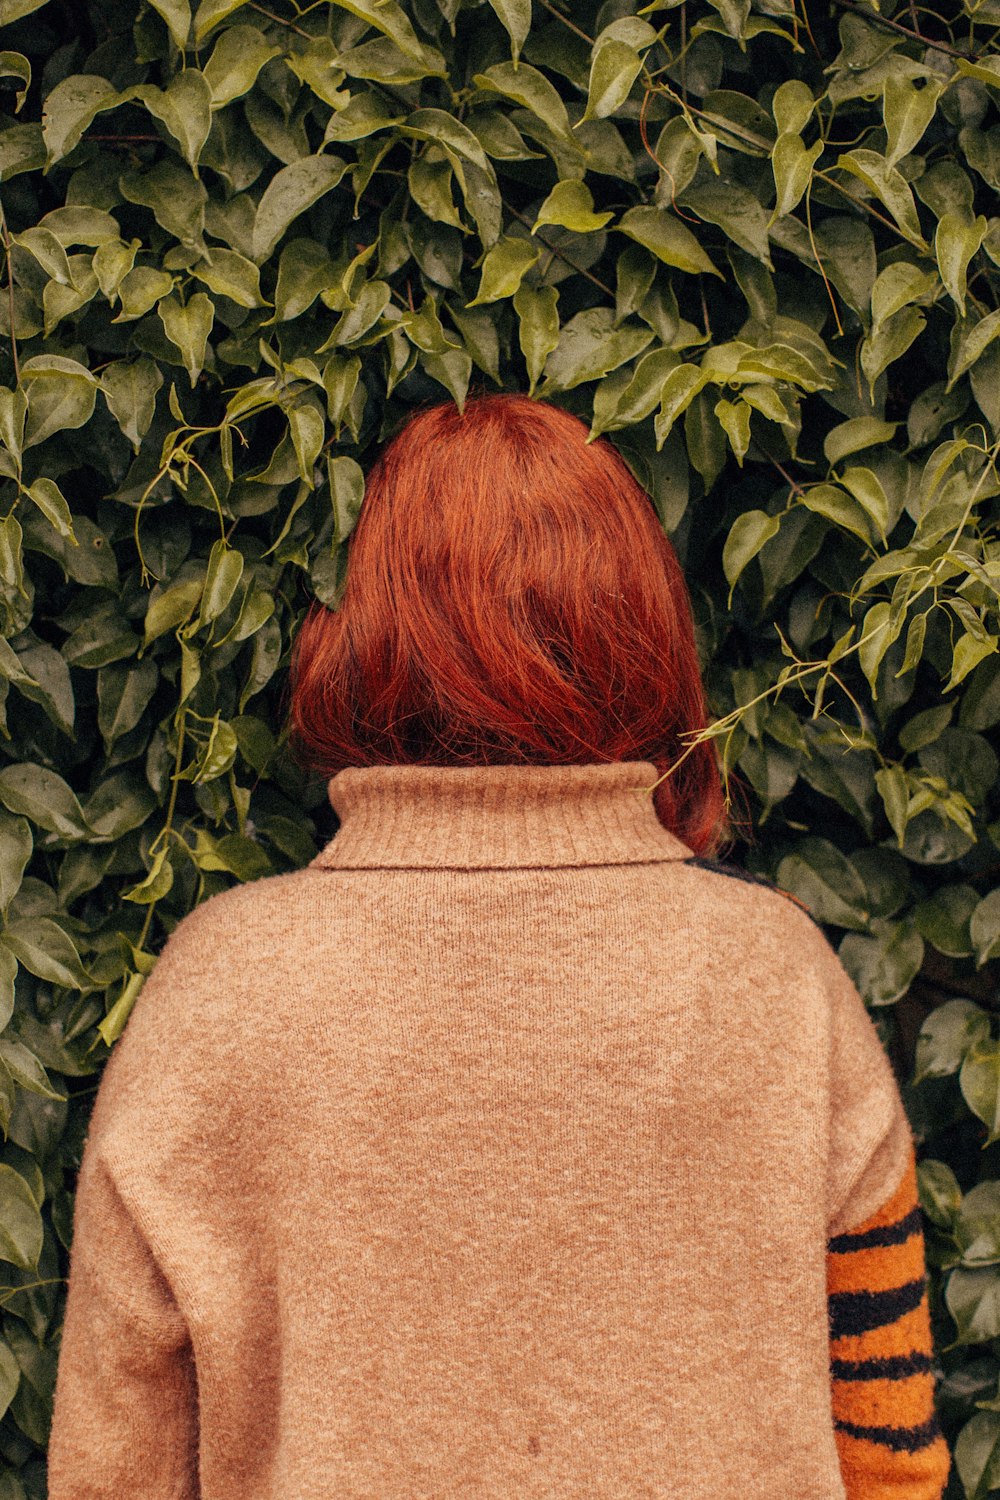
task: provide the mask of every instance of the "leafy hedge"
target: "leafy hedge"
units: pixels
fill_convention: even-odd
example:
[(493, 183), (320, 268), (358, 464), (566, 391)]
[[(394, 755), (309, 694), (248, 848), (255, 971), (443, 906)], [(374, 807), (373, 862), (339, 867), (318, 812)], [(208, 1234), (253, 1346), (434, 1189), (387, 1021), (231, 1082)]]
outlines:
[(502, 385), (563, 403), (615, 441), (651, 495), (691, 579), (721, 750), (744, 784), (752, 824), (735, 855), (809, 902), (865, 995), (895, 1064), (918, 1139), (943, 1424), (956, 1456), (948, 1497), (1000, 1495), (1000, 882), (997, 458), (1000, 440), (1000, 69), (1000, 0), (873, 6), (858, 0), (693, 0), (640, 7), (637, 0), (312, 0), (59, 0), (0, 0), (0, 231), (6, 270), (0, 281), (0, 907), (0, 1260), (0, 1500), (45, 1495), (44, 1462), (78, 1161), (96, 1081), (166, 933), (192, 905), (229, 884), (301, 866), (333, 831), (323, 786), (294, 768), (280, 732), (288, 648), (309, 597), (337, 603), (368, 454), (410, 405)]

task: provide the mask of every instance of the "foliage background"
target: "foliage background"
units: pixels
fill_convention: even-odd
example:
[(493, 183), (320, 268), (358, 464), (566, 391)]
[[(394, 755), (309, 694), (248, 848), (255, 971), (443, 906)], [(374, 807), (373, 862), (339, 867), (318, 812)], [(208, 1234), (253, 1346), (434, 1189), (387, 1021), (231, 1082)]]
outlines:
[(367, 454), (412, 404), (502, 386), (560, 401), (612, 437), (652, 496), (691, 580), (720, 746), (746, 786), (752, 825), (732, 855), (806, 900), (864, 993), (896, 1068), (919, 1145), (942, 1422), (955, 1456), (948, 1497), (1000, 1495), (1000, 881), (997, 455), (1000, 444), (1000, 0), (870, 5), (862, 0), (609, 0), (302, 0), (0, 0), (0, 625), (0, 1125), (0, 1500), (41, 1497), (76, 1172), (98, 1075), (167, 933), (192, 905), (231, 883), (301, 866), (333, 831), (324, 788), (292, 765), (279, 732), (289, 644), (310, 597), (337, 603)]

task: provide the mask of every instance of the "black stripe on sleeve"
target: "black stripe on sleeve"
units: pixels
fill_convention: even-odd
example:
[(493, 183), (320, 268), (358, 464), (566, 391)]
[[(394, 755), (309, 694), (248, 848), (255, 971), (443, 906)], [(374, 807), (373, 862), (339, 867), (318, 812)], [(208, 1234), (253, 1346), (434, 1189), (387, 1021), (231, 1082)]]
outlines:
[(921, 1276), (895, 1288), (879, 1292), (861, 1291), (832, 1293), (827, 1297), (831, 1339), (858, 1335), (892, 1323), (917, 1307), (925, 1294), (926, 1276)]
[(885, 1247), (905, 1242), (911, 1235), (922, 1228), (921, 1208), (917, 1205), (904, 1216), (891, 1224), (860, 1232), (844, 1232), (828, 1239), (828, 1250), (832, 1253), (843, 1253), (870, 1248)]
[(913, 1427), (876, 1426), (867, 1427), (840, 1420), (835, 1421), (835, 1428), (857, 1438), (865, 1439), (896, 1451), (916, 1452), (928, 1446), (942, 1433), (936, 1414), (924, 1423)]
[(843, 1381), (855, 1381), (875, 1379), (903, 1379), (914, 1374), (929, 1372), (933, 1367), (931, 1354), (916, 1350), (909, 1354), (877, 1357), (857, 1360), (830, 1359), (830, 1377)]

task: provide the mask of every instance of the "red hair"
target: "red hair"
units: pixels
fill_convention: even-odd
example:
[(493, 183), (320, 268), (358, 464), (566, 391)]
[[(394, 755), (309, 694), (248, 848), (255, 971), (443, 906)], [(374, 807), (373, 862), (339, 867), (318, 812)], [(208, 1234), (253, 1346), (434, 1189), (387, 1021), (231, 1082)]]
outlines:
[[(586, 424), (559, 407), (518, 394), (472, 396), (461, 413), (450, 401), (417, 410), (382, 450), (371, 470), (349, 553), (343, 593), (335, 610), (313, 602), (297, 635), (291, 659), (290, 740), (299, 762), (328, 776), (350, 764), (553, 764), (648, 759), (661, 775), (686, 749), (681, 737), (705, 727), (706, 713), (688, 592), (676, 557), (649, 499), (615, 449), (602, 438), (588, 444)], [(713, 743), (703, 740), (656, 789), (654, 804), (660, 821), (700, 854), (715, 846), (725, 831), (722, 785)]]

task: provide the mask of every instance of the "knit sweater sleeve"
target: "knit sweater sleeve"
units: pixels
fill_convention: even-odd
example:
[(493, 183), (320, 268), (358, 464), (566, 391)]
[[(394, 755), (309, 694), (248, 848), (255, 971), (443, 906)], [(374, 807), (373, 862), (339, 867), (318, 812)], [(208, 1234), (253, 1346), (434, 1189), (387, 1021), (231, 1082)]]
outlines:
[(914, 1139), (890, 1062), (861, 998), (842, 970), (835, 979), (831, 1188), (826, 1261), (832, 1410), (835, 1436), (847, 1500), (874, 1500), (875, 1496), (905, 1495), (908, 1500), (940, 1500), (950, 1472), (950, 1453), (936, 1417), (932, 1342), (921, 1213), (918, 1201)]
[(120, 1194), (112, 1163), (88, 1142), (78, 1178), (70, 1272), (48, 1453), (48, 1500), (116, 1500), (125, 1495), (143, 1496), (143, 1500), (197, 1500), (197, 1391), (193, 1358), (187, 1328), (137, 1220)]
[(67, 1290), (48, 1447), (48, 1500), (118, 1500), (127, 1495), (149, 1500), (198, 1500), (198, 1385), (190, 1327), (164, 1266), (157, 1233), (151, 1227), (147, 1198), (156, 1191), (156, 1179), (175, 1178), (194, 1153), (195, 1132), (204, 1128), (200, 1099), (209, 1097), (196, 1059), (214, 1030), (204, 1009), (208, 983), (200, 978), (204, 945), (197, 942), (200, 912), (181, 923), (168, 941), (104, 1067), (92, 1109), (76, 1186)]

